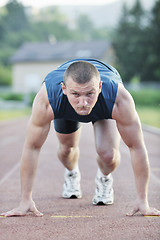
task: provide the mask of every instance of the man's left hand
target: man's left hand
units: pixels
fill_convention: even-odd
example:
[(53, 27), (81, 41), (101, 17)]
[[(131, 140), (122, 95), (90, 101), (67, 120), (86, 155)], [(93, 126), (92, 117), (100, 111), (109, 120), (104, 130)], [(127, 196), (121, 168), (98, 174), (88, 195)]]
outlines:
[(146, 201), (138, 201), (140, 200), (136, 201), (135, 205), (132, 211), (126, 214), (128, 216), (132, 216), (136, 213), (139, 212), (144, 216), (160, 216), (160, 211), (155, 208), (150, 208), (148, 202)]

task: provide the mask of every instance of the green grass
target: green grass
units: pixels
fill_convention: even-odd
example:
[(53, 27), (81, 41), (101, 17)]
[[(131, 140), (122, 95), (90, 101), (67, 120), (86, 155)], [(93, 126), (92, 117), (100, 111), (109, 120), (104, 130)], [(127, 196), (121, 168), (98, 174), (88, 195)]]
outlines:
[(140, 118), (141, 122), (145, 124), (160, 128), (160, 107), (156, 107), (150, 106), (146, 107), (145, 105), (145, 107), (141, 106), (137, 106), (136, 109)]
[(153, 106), (160, 106), (159, 103), (160, 105), (160, 89), (138, 89), (140, 90), (133, 91), (133, 90), (128, 92), (132, 93), (131, 94), (135, 102), (138, 106), (148, 106), (146, 107), (150, 106), (152, 107)]
[(144, 89), (141, 89), (133, 91), (134, 90), (130, 91), (130, 92), (134, 100), (136, 105), (136, 109), (139, 115), (141, 122), (145, 124), (160, 128), (160, 89), (156, 89), (150, 88), (152, 89), (146, 88), (148, 89), (142, 88)]
[[(141, 122), (145, 124), (160, 128), (160, 108), (156, 107), (150, 107), (152, 106), (147, 107), (137, 106), (136, 109), (140, 118)], [(0, 121), (6, 121), (14, 119), (23, 118), (21, 117), (29, 116), (31, 113), (31, 108), (26, 108), (28, 109), (20, 110), (0, 110)]]
[(31, 108), (25, 108), (27, 109), (19, 110), (0, 110), (0, 121), (3, 122), (1, 121), (6, 121), (10, 120), (17, 119), (27, 116), (29, 116), (31, 113)]

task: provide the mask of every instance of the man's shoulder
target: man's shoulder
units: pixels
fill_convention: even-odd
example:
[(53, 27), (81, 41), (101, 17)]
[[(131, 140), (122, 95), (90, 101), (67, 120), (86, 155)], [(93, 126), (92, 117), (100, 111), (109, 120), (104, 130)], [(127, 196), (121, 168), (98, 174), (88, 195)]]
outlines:
[(64, 73), (64, 71), (57, 69), (56, 69), (52, 71), (47, 74), (44, 80), (44, 82), (49, 81), (55, 79), (55, 80), (60, 77), (63, 77)]

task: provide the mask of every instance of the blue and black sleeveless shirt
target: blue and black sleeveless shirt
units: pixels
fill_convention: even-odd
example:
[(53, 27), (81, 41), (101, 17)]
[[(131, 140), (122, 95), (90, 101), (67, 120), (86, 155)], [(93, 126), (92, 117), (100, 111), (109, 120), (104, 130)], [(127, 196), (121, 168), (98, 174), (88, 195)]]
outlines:
[[(95, 122), (99, 120), (106, 119), (112, 119), (112, 112), (113, 106), (115, 102), (118, 87), (118, 83), (123, 83), (120, 76), (116, 69), (111, 66), (104, 63), (98, 60), (92, 59), (74, 59), (63, 64), (55, 70), (49, 73), (44, 80), (46, 86), (49, 102), (53, 110), (55, 119), (63, 119), (82, 122)], [(100, 93), (97, 101), (90, 114), (85, 116), (78, 115), (75, 111), (70, 104), (66, 95), (64, 95), (61, 87), (60, 83), (63, 82), (64, 73), (68, 66), (76, 61), (86, 61), (94, 65), (98, 70), (100, 74), (101, 80), (103, 82), (102, 87), (101, 93)]]

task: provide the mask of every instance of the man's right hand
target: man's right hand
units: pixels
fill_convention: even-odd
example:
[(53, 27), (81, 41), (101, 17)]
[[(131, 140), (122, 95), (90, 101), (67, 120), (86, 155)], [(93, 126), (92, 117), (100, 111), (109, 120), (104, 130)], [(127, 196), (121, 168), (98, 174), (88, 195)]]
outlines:
[(39, 211), (37, 209), (33, 200), (29, 200), (24, 202), (23, 200), (20, 204), (19, 207), (7, 212), (3, 213), (0, 214), (0, 216), (10, 217), (15, 216), (25, 216), (29, 214), (29, 213), (33, 213), (35, 216), (40, 217), (44, 215)]

